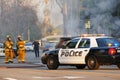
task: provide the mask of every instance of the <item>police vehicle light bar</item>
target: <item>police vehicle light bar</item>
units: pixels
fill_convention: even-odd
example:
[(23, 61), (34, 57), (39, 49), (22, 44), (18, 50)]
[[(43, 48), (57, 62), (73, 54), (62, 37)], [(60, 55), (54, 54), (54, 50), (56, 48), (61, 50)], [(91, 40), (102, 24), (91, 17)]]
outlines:
[(79, 37), (88, 37), (99, 36), (105, 36), (105, 34), (83, 34)]

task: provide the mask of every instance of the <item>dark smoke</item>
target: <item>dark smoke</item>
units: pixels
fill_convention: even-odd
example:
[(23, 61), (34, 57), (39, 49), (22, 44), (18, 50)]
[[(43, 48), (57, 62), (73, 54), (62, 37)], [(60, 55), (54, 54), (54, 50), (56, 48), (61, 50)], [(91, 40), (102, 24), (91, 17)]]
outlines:
[(85, 27), (86, 17), (89, 17), (90, 23), (91, 21), (91, 26), (89, 32), (92, 33), (102, 33), (107, 35), (111, 35), (118, 38), (120, 35), (118, 32), (119, 29), (120, 31), (120, 17), (119, 19), (120, 14), (115, 16), (112, 14), (117, 10), (119, 9), (120, 12), (120, 8), (118, 8), (118, 4), (119, 6), (120, 4), (120, 0), (65, 0), (61, 0), (61, 4), (63, 4), (63, 7), (65, 3), (67, 6), (67, 15), (64, 15), (64, 28), (63, 28), (65, 32), (64, 33), (63, 31), (64, 35), (71, 36), (77, 36), (84, 33), (87, 33), (87, 31)]

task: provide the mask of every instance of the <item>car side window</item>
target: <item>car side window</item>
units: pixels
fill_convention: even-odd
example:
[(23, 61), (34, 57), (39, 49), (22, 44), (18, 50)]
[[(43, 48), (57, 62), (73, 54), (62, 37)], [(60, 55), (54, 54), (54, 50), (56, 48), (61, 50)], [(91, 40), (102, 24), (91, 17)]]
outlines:
[(82, 39), (79, 44), (78, 47), (79, 48), (89, 48), (90, 46), (90, 39)]
[(115, 46), (119, 46), (120, 45), (118, 41), (116, 39), (110, 38), (98, 38), (96, 39), (98, 46), (98, 47), (102, 47)]
[(66, 48), (75, 48), (76, 45), (79, 40), (80, 39), (75, 39), (71, 40), (68, 44), (67, 42)]

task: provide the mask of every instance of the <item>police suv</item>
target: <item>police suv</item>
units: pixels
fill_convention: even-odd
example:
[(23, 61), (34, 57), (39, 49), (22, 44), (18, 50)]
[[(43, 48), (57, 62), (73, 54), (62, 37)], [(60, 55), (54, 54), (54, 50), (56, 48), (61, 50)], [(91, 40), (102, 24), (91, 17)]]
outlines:
[(42, 58), (44, 58), (46, 62), (43, 64), (46, 64), (49, 70), (50, 69), (57, 69), (59, 65), (70, 65), (77, 66), (75, 67), (79, 69), (83, 69), (87, 66), (90, 70), (98, 69), (100, 65), (117, 65), (117, 66), (120, 70), (120, 44), (116, 39), (111, 37), (105, 36), (102, 34), (83, 34), (85, 35), (75, 38), (74, 38), (66, 43), (61, 49), (57, 49), (49, 51), (46, 52), (42, 54)]

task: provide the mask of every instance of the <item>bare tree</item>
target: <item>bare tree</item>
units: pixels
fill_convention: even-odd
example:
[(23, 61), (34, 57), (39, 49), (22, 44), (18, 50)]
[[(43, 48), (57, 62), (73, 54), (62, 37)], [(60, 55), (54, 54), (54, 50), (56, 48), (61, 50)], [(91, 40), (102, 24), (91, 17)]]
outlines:
[(32, 40), (37, 36), (41, 34), (41, 33), (42, 32), (38, 31), (35, 33), (38, 35), (34, 36), (32, 31), (31, 34), (28, 34), (28, 30), (30, 31), (35, 28), (35, 29), (38, 28), (36, 22), (37, 24), (38, 18), (37, 20), (36, 10), (32, 7), (34, 6), (31, 6), (28, 0), (9, 0), (11, 1), (5, 0), (1, 0), (0, 7), (1, 11), (0, 9), (1, 12), (0, 25), (1, 34), (2, 33), (4, 34), (1, 36), (0, 34), (0, 37), (3, 37), (3, 39), (6, 35), (10, 34), (8, 35), (12, 35), (11, 36), (16, 38), (18, 34), (19, 35), (23, 35), (24, 39), (28, 40), (26, 39), (28, 39), (28, 35), (32, 36), (32, 35), (35, 37), (31, 37), (30, 40)]

